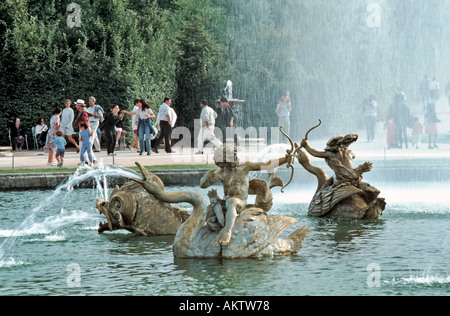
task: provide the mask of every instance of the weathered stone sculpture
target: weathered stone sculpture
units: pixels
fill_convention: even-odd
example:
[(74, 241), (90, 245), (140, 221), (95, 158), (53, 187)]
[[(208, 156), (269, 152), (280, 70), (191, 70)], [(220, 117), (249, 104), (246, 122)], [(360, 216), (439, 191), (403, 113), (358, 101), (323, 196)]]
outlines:
[[(370, 171), (372, 167), (371, 163), (367, 162), (354, 168), (352, 162), (355, 157), (351, 150), (347, 147), (357, 140), (358, 135), (354, 134), (349, 134), (345, 136), (334, 136), (328, 141), (327, 146), (324, 151), (318, 151), (310, 147), (305, 137), (301, 144), (296, 150), (298, 160), (304, 168), (317, 177), (318, 181), (318, 186), (314, 196), (309, 206), (308, 215), (315, 217), (330, 217), (344, 219), (375, 219), (381, 216), (386, 204), (383, 198), (379, 198), (380, 191), (365, 181), (362, 176), (365, 173)], [(329, 167), (333, 170), (335, 174), (332, 178), (328, 178), (324, 171), (320, 168), (312, 166), (308, 157), (300, 148), (304, 148), (307, 152), (315, 157), (324, 158)]]
[(102, 215), (103, 213), (107, 220), (105, 223), (100, 223), (98, 229), (99, 233), (108, 230), (124, 229), (137, 234), (145, 236), (158, 235), (174, 235), (185, 220), (189, 217), (189, 213), (160, 201), (148, 192), (144, 190), (142, 186), (135, 182), (128, 182), (120, 188), (117, 186), (111, 194), (109, 201), (98, 199), (96, 205)]
[[(309, 233), (309, 229), (301, 226), (285, 238), (279, 238), (280, 234), (297, 220), (286, 216), (267, 216), (266, 213), (272, 205), (272, 195), (269, 188), (283, 184), (278, 178), (273, 179), (270, 186), (264, 180), (248, 178), (248, 171), (274, 167), (286, 163), (288, 157), (264, 163), (239, 163), (236, 156), (235, 147), (233, 146), (216, 150), (215, 160), (220, 169), (210, 171), (201, 179), (201, 186), (205, 188), (217, 181), (222, 181), (226, 197), (222, 201), (214, 189), (208, 193), (211, 202), (208, 206), (199, 194), (192, 192), (182, 192), (170, 193), (165, 191), (162, 181), (137, 163), (145, 180), (131, 179), (139, 183), (153, 196), (160, 201), (166, 203), (176, 203), (187, 202), (193, 206), (192, 214), (180, 227), (176, 234), (173, 246), (174, 256), (180, 258), (239, 258), (258, 257), (268, 255), (287, 255), (296, 254), (302, 246), (303, 241)], [(246, 205), (247, 194), (257, 194), (255, 205)]]

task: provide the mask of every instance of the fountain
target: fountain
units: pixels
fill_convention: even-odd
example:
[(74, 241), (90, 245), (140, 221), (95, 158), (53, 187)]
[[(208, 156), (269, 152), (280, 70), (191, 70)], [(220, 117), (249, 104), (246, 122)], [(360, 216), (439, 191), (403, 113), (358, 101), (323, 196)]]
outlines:
[[(379, 5), (352, 0), (347, 5), (321, 0), (302, 5), (284, 1), (223, 1), (234, 23), (227, 33), (232, 71), (240, 74), (246, 101), (257, 105), (263, 115), (247, 120), (252, 125), (270, 126), (275, 104), (281, 88), (292, 91), (297, 133), (302, 133), (307, 121), (318, 116), (329, 120), (324, 132), (344, 135), (331, 138), (326, 150), (319, 150), (327, 141), (307, 141), (288, 149), (290, 169), (281, 167), (289, 176), (293, 170), (292, 155), (301, 164), (292, 183), (281, 192), (274, 189), (269, 214), (270, 190), (257, 196), (254, 206), (245, 208), (235, 221), (229, 243), (219, 237), (227, 217), (221, 198), (221, 185), (209, 194), (197, 186), (182, 187), (162, 185), (155, 176), (142, 170), (140, 175), (127, 169), (81, 170), (67, 182), (50, 191), (0, 192), (0, 294), (5, 295), (64, 295), (265, 296), (268, 301), (272, 295), (447, 295), (450, 283), (449, 203), (448, 199), (450, 166), (445, 154), (449, 144), (444, 142), (434, 152), (391, 150), (398, 158), (383, 160), (375, 150), (383, 151), (384, 139), (381, 121), (375, 139), (381, 144), (356, 144), (374, 163), (363, 163), (344, 172), (338, 162), (350, 162), (347, 141), (357, 140), (350, 133), (363, 125), (359, 103), (366, 93), (376, 93), (381, 110), (391, 102), (394, 87), (402, 81), (413, 112), (423, 119), (415, 90), (423, 73), (437, 71), (436, 75), (445, 86), (448, 42), (439, 40), (448, 31), (446, 15), (450, 6), (446, 1), (381, 1)], [(225, 260), (223, 254), (237, 241), (253, 236), (240, 228), (270, 227), (271, 217), (299, 222), (288, 227), (271, 241), (288, 244), (291, 234), (304, 225), (311, 229), (311, 234), (301, 251), (301, 256), (234, 260)], [(181, 218), (171, 217), (180, 235), (158, 236), (151, 226), (145, 226), (143, 201), (146, 197), (172, 215), (179, 214)], [(436, 104), (442, 123), (441, 136), (448, 135), (448, 104), (444, 97)], [(114, 191), (106, 179), (120, 173), (132, 181)], [(127, 198), (116, 198), (126, 192), (136, 200), (137, 212), (123, 209)], [(234, 107), (245, 101), (234, 99), (230, 80), (223, 93)], [(200, 260), (183, 258), (197, 255), (192, 248), (195, 243), (200, 246), (199, 256), (212, 253), (216, 258)], [(344, 201), (358, 204), (357, 214), (335, 207)], [(96, 182), (97, 189), (74, 188), (81, 179)], [(167, 203), (180, 198), (189, 198), (194, 205), (177, 204), (183, 213)], [(70, 275), (79, 271), (79, 284), (70, 283)], [(278, 146), (267, 150), (267, 155), (281, 150), (284, 158), (285, 148)], [(99, 226), (107, 233), (98, 234), (99, 222), (107, 216), (111, 220)], [(93, 202), (98, 199), (98, 206), (107, 208), (100, 216)], [(334, 215), (352, 218), (363, 216), (364, 220), (341, 220)], [(255, 245), (261, 238), (248, 239)], [(191, 214), (191, 223), (184, 217), (187, 213)], [(211, 241), (211, 248), (206, 249), (206, 240)], [(347, 193), (354, 197), (340, 200)], [(336, 157), (335, 153), (344, 153), (348, 156)], [(368, 211), (371, 204), (379, 210)], [(260, 187), (272, 186), (259, 181)], [(174, 258), (174, 244), (179, 255)], [(385, 205), (379, 191), (389, 203)], [(167, 312), (176, 305), (169, 303)], [(378, 184), (376, 189), (366, 181)], [(217, 176), (213, 170), (207, 177)], [(249, 185), (259, 182), (250, 180)]]
[[(242, 127), (242, 114), (241, 105), (245, 103), (245, 100), (233, 98), (233, 84), (231, 80), (228, 80), (226, 86), (223, 90), (222, 96), (226, 98), (228, 104), (232, 107), (235, 114), (237, 118), (237, 122), (234, 123), (234, 127)], [(261, 148), (266, 146), (266, 137), (254, 135), (247, 137), (244, 136), (244, 131), (242, 128), (234, 129), (237, 138), (234, 142), (239, 144), (239, 146), (244, 146), (247, 148)], [(220, 107), (220, 99), (214, 102)], [(231, 143), (231, 138), (227, 140)], [(221, 131), (225, 134), (225, 130)], [(239, 141), (236, 140), (239, 139)]]
[[(226, 86), (223, 90), (223, 96), (227, 98), (228, 102), (229, 105), (232, 106), (239, 105), (245, 103), (245, 100), (238, 99), (234, 99), (233, 97), (232, 86), (232, 81), (230, 80), (228, 80)], [(214, 101), (218, 104), (220, 104), (220, 100), (218, 100)]]
[[(203, 189), (220, 180), (223, 184), (225, 195), (223, 200), (219, 198), (215, 189), (208, 192), (210, 204), (206, 204), (203, 198), (197, 193), (188, 191), (172, 193), (166, 192), (162, 180), (146, 170), (141, 164), (137, 163), (144, 179), (131, 178), (132, 182), (114, 190), (109, 201), (98, 199), (96, 204), (102, 214), (106, 215), (107, 223), (100, 224), (99, 231), (118, 229), (123, 228), (141, 235), (170, 234), (176, 233), (173, 247), (174, 257), (179, 258), (243, 258), (278, 255), (290, 255), (297, 254), (310, 230), (306, 227), (299, 227), (285, 238), (279, 238), (280, 234), (288, 227), (297, 221), (291, 217), (266, 215), (272, 206), (272, 195), (270, 188), (283, 185), (279, 178), (273, 178), (270, 183), (259, 179), (249, 179), (248, 172), (271, 168), (288, 163), (293, 159), (289, 156), (260, 163), (239, 163), (237, 159), (237, 147), (229, 145), (217, 149), (214, 158), (220, 169), (213, 169), (206, 173), (199, 183)], [(190, 203), (194, 208), (190, 216), (181, 210), (173, 208), (169, 203), (183, 203)], [(255, 204), (247, 204), (248, 193), (256, 195)]]
[[(232, 107), (233, 107), (234, 114), (236, 115), (238, 124), (242, 121), (240, 118), (240, 110), (239, 105), (245, 103), (245, 100), (234, 99), (233, 96), (232, 88), (232, 84), (231, 80), (228, 80), (226, 86), (223, 90), (223, 92), (222, 96), (226, 98), (227, 99), (227, 103)], [(221, 103), (220, 99), (215, 101), (219, 106), (221, 109)], [(236, 122), (235, 123), (234, 127), (237, 127)], [(225, 135), (225, 132), (223, 128), (223, 132)]]

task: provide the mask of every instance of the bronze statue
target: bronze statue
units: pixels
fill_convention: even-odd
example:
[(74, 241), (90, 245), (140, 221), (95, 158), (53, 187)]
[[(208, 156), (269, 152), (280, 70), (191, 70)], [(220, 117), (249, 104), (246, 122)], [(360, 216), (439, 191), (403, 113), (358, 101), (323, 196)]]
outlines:
[[(246, 207), (248, 195), (259, 190), (260, 194), (258, 195), (257, 206), (262, 208), (267, 212), (272, 205), (272, 195), (269, 186), (265, 180), (255, 179), (250, 180), (248, 174), (251, 171), (259, 171), (265, 168), (273, 168), (287, 163), (288, 158), (284, 157), (279, 159), (262, 163), (247, 162), (239, 163), (237, 155), (237, 147), (230, 145), (219, 147), (215, 152), (214, 159), (219, 169), (208, 171), (203, 177), (200, 182), (200, 188), (207, 188), (218, 181), (222, 182), (225, 196), (224, 200), (226, 211), (226, 220), (221, 224), (225, 226), (220, 235), (219, 243), (223, 245), (227, 245), (231, 237), (231, 233), (235, 220), (242, 210)], [(272, 183), (282, 184), (281, 179), (277, 178), (273, 178), (271, 187), (276, 186)]]
[[(355, 157), (353, 153), (348, 147), (359, 138), (357, 134), (349, 134), (344, 136), (334, 136), (327, 142), (327, 146), (324, 151), (319, 151), (310, 147), (306, 139), (302, 140), (301, 145), (296, 151), (299, 163), (307, 170), (318, 178), (318, 186), (315, 194), (309, 206), (308, 215), (315, 217), (332, 217), (344, 219), (373, 219), (381, 216), (386, 204), (383, 198), (379, 198), (380, 191), (365, 181), (362, 174), (371, 171), (372, 165), (370, 162), (366, 162), (353, 169), (353, 160)], [(312, 166), (308, 157), (300, 148), (304, 148), (308, 153), (316, 157), (325, 159), (326, 163), (334, 172), (334, 176), (329, 179), (321, 168)]]
[(116, 186), (110, 197), (109, 202), (102, 199), (97, 199), (96, 205), (101, 214), (105, 215), (107, 222), (99, 224), (98, 232), (101, 233), (107, 230), (114, 231), (112, 230), (124, 229), (142, 236), (167, 235), (174, 235), (185, 220), (189, 217), (189, 213), (177, 207), (173, 207), (156, 199), (155, 197), (142, 188), (142, 186), (135, 182), (127, 182), (120, 188)]
[[(266, 214), (272, 205), (271, 187), (283, 185), (280, 179), (273, 178), (270, 185), (264, 180), (258, 179), (249, 179), (248, 171), (274, 167), (287, 162), (285, 158), (263, 163), (239, 163), (236, 158), (235, 146), (218, 148), (215, 155), (216, 163), (221, 169), (209, 171), (201, 180), (202, 187), (207, 187), (219, 180), (223, 183), (225, 195), (223, 200), (218, 197), (215, 190), (209, 191), (210, 204), (208, 205), (200, 195), (190, 191), (171, 193), (165, 191), (162, 181), (136, 162), (145, 180), (132, 178), (131, 180), (138, 183), (153, 197), (161, 203), (180, 203), (185, 202), (193, 205), (193, 210), (189, 218), (184, 221), (176, 233), (173, 245), (174, 256), (178, 258), (242, 258), (279, 255), (290, 255), (298, 253), (304, 240), (309, 235), (309, 229), (303, 226), (298, 228), (285, 238), (279, 238), (280, 233), (298, 220), (285, 216), (267, 216)], [(257, 194), (255, 205), (247, 205), (247, 194)], [(145, 208), (136, 212), (149, 212)]]

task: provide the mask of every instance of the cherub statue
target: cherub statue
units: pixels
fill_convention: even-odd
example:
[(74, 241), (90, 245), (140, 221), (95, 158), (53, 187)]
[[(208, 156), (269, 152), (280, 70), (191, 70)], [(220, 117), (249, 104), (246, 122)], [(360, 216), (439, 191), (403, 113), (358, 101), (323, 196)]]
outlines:
[[(248, 193), (252, 191), (251, 181), (248, 174), (250, 171), (271, 170), (288, 162), (289, 157), (285, 157), (264, 162), (246, 162), (240, 163), (237, 156), (237, 148), (232, 145), (225, 145), (220, 147), (215, 151), (214, 158), (216, 164), (221, 169), (210, 170), (201, 178), (200, 185), (201, 188), (206, 188), (221, 180), (224, 191), (224, 198), (226, 210), (225, 225), (220, 234), (219, 243), (226, 246), (230, 240), (233, 227), (237, 217), (247, 204)], [(269, 187), (273, 187), (274, 182), (282, 186), (281, 179), (274, 177), (269, 185), (266, 181), (259, 181), (257, 186), (267, 186), (260, 191), (271, 193)]]

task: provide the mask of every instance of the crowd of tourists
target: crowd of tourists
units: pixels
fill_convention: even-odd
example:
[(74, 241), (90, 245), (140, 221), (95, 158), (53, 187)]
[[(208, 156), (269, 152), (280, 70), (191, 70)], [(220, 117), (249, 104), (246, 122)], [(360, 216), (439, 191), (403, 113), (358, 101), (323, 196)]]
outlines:
[[(102, 135), (106, 140), (106, 151), (108, 156), (116, 155), (115, 150), (119, 145), (120, 137), (126, 133), (123, 124), (125, 114), (131, 115), (133, 132), (135, 136), (134, 141), (126, 147), (132, 151), (136, 148), (140, 156), (146, 153), (149, 157), (152, 151), (159, 154), (159, 145), (164, 142), (165, 153), (173, 153), (171, 134), (177, 120), (177, 114), (171, 106), (172, 101), (170, 97), (165, 97), (156, 115), (149, 104), (145, 99), (135, 99), (132, 111), (121, 110), (119, 105), (113, 105), (107, 113), (97, 102), (95, 97), (90, 97), (87, 105), (83, 99), (77, 99), (75, 103), (76, 113), (72, 107), (72, 101), (68, 99), (64, 101), (64, 109), (58, 105), (54, 110), (47, 126), (44, 118), (40, 118), (32, 129), (33, 137), (39, 150), (43, 150), (48, 156), (47, 165), (62, 167), (64, 163), (65, 149), (68, 143), (72, 144), (80, 155), (80, 165), (88, 164), (92, 165), (97, 163), (96, 153), (101, 152), (101, 143)], [(198, 138), (198, 149), (197, 154), (203, 154), (204, 142), (208, 140), (218, 147), (222, 145), (221, 140), (214, 135), (215, 121), (217, 114), (208, 104), (206, 98), (200, 101), (201, 112), (200, 116), (201, 128)], [(26, 134), (25, 130), (18, 117), (10, 130), (11, 143), (14, 150), (22, 150), (25, 143)], [(220, 102), (223, 107), (224, 130), (228, 127), (233, 127), (237, 117), (226, 98), (221, 98)]]

